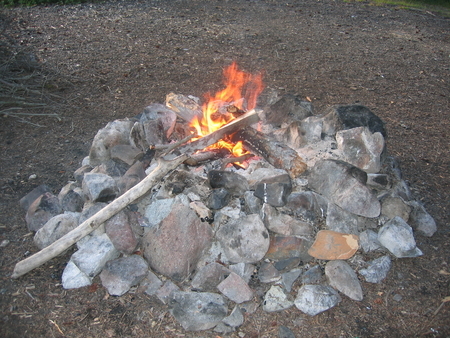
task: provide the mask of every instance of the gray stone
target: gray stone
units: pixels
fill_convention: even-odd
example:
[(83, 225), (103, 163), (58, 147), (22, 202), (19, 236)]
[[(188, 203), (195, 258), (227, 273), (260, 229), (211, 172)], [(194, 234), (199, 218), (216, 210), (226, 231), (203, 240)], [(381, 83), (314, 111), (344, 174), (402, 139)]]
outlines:
[(217, 290), (217, 286), (232, 272), (224, 266), (215, 262), (213, 262), (201, 268), (195, 275), (192, 280), (191, 285), (194, 289), (202, 291), (212, 292)]
[(143, 112), (140, 115), (140, 122), (143, 123), (150, 120), (160, 120), (162, 125), (165, 132), (165, 136), (168, 138), (172, 133), (175, 127), (177, 116), (175, 112), (164, 105), (156, 103), (154, 103), (144, 108)]
[[(234, 198), (230, 200), (229, 200), (228, 204), (221, 209), (219, 214), (226, 216), (227, 218), (238, 219), (241, 217), (241, 203), (239, 198)], [(218, 214), (217, 212), (216, 215)]]
[(412, 207), (412, 211), (409, 218), (409, 222), (414, 229), (419, 232), (423, 235), (429, 237), (433, 236), (437, 230), (437, 226), (435, 221), (431, 215), (426, 211), (423, 205), (416, 201), (412, 201), (408, 203)]
[(142, 257), (138, 255), (131, 255), (131, 256), (119, 258), (114, 260), (108, 261), (100, 274), (100, 278), (103, 286), (107, 289), (110, 295), (120, 296), (128, 292), (131, 287), (137, 285), (144, 279), (147, 274), (148, 269), (148, 265)]
[(92, 284), (92, 278), (88, 276), (82, 271), (78, 268), (74, 262), (70, 260), (66, 266), (63, 272), (62, 277), (62, 285), (64, 289), (72, 289), (84, 287)]
[(327, 263), (325, 267), (325, 274), (330, 284), (330, 285), (350, 298), (357, 301), (361, 301), (363, 298), (363, 294), (362, 289), (356, 274), (347, 262), (342, 260), (335, 260)]
[(203, 251), (208, 249), (211, 245), (213, 236), (211, 227), (207, 222), (202, 222), (193, 210), (182, 204), (175, 203), (170, 212), (160, 223), (159, 227), (151, 227), (143, 239), (144, 254), (152, 269), (164, 275), (179, 281), (184, 279), (195, 269), (198, 262), (202, 255)]
[(314, 116), (309, 116), (301, 121), (301, 129), (303, 133), (307, 143), (312, 144), (310, 143), (315, 143), (321, 141), (322, 135), (323, 123), (323, 119), (322, 117)]
[(417, 248), (412, 229), (401, 217), (397, 216), (385, 223), (378, 233), (378, 239), (380, 243), (398, 258), (407, 257), (415, 257), (420, 256), (424, 253), (418, 248)]
[(371, 230), (367, 230), (360, 233), (359, 238), (360, 242), (360, 246), (363, 250), (366, 253), (377, 250), (381, 248), (381, 244), (378, 239), (378, 235), (375, 231)]
[(173, 198), (165, 199), (156, 200), (147, 206), (145, 210), (145, 216), (148, 221), (149, 226), (152, 227), (158, 226), (161, 221), (169, 215), (172, 210), (173, 205), (175, 201), (174, 197)]
[(217, 189), (213, 189), (207, 200), (207, 204), (210, 209), (217, 210), (222, 208), (227, 205), (230, 195), (227, 189), (223, 188), (219, 188)]
[(274, 177), (260, 181), (256, 186), (255, 190), (254, 195), (259, 198), (265, 203), (267, 203), (275, 207), (280, 207), (284, 206), (287, 202), (287, 198), (292, 191), (292, 185), (291, 180), (289, 175), (286, 174)]
[(268, 123), (279, 127), (284, 123), (290, 123), (294, 121), (301, 121), (307, 117), (312, 115), (312, 106), (310, 102), (302, 101), (300, 97), (290, 94), (285, 94), (280, 99), (270, 106), (265, 110), (265, 118)]
[(287, 292), (291, 292), (294, 282), (299, 278), (303, 271), (303, 269), (299, 268), (297, 268), (290, 271), (286, 272), (281, 275), (281, 282), (284, 288), (285, 288)]
[(252, 299), (254, 292), (248, 285), (240, 276), (233, 272), (231, 272), (229, 276), (222, 281), (217, 287), (217, 288), (221, 293), (234, 302), (239, 304), (248, 301)]
[(121, 195), (133, 187), (146, 177), (145, 169), (145, 165), (142, 161), (137, 161), (126, 171), (124, 175), (120, 177), (117, 183), (118, 190), (120, 195)]
[(255, 196), (254, 195), (253, 191), (246, 191), (244, 194), (244, 198), (245, 204), (244, 208), (246, 213), (249, 214), (256, 214), (260, 213), (263, 203), (260, 199)]
[(391, 261), (390, 257), (386, 255), (378, 258), (372, 261), (368, 262), (368, 267), (364, 269), (360, 269), (359, 272), (364, 277), (367, 282), (374, 283), (380, 283), (384, 279), (385, 279), (391, 267)]
[(270, 241), (268, 232), (263, 223), (259, 215), (253, 214), (237, 219), (231, 219), (226, 223), (221, 225), (216, 234), (216, 238), (220, 241), (221, 245), (225, 252), (228, 259), (234, 263), (253, 263), (258, 261), (264, 257), (269, 247)]
[(312, 237), (314, 232), (313, 226), (306, 222), (304, 222), (286, 214), (278, 214), (277, 210), (273, 207), (268, 204), (264, 204), (261, 210), (261, 216), (267, 229), (275, 233), (286, 236), (291, 236)]
[(244, 194), (248, 189), (249, 191), (249, 186), (247, 180), (242, 176), (236, 173), (227, 171), (211, 170), (208, 173), (209, 183), (213, 189), (220, 188), (224, 188), (228, 190), (232, 195), (236, 196), (240, 196)]
[(38, 231), (42, 227), (54, 216), (58, 215), (63, 211), (56, 196), (49, 192), (46, 192), (38, 197), (29, 207), (25, 217), (28, 229), (31, 231)]
[(303, 285), (298, 291), (297, 296), (294, 302), (295, 306), (301, 311), (311, 316), (314, 316), (331, 308), (337, 305), (341, 300), (341, 298), (337, 292), (331, 286), (323, 285)]
[(293, 211), (295, 216), (301, 219), (309, 221), (314, 222), (318, 219), (325, 218), (327, 213), (327, 209), (329, 202), (326, 198), (312, 191), (303, 191), (301, 192), (294, 192), (290, 194), (288, 198), (286, 207)]
[(61, 206), (64, 211), (75, 212), (81, 212), (83, 208), (85, 201), (84, 194), (80, 188), (74, 182), (70, 182), (65, 186), (63, 187), (58, 195), (58, 199)]
[(111, 148), (119, 144), (129, 144), (129, 137), (131, 129), (133, 126), (134, 122), (125, 118), (124, 120), (117, 120), (110, 122), (103, 128), (98, 131), (92, 143), (90, 150), (89, 157), (89, 161), (91, 166), (96, 166), (104, 162), (105, 162), (111, 158), (110, 152)]
[(83, 191), (90, 200), (94, 202), (107, 202), (113, 200), (118, 194), (118, 188), (116, 183), (114, 179), (107, 175), (99, 173), (94, 173), (90, 172), (85, 174), (82, 185), (83, 187)]
[(230, 327), (235, 328), (241, 326), (244, 322), (244, 317), (242, 312), (239, 306), (237, 304), (233, 309), (229, 316), (225, 317), (222, 321), (222, 322)]
[(116, 160), (122, 161), (123, 162), (130, 166), (131, 166), (139, 159), (143, 156), (143, 151), (129, 144), (119, 144), (111, 148), (110, 153), (111, 159)]
[(248, 169), (242, 173), (242, 176), (246, 178), (248, 182), (250, 191), (251, 190), (255, 190), (257, 184), (261, 181), (265, 179), (270, 179), (281, 175), (288, 174), (286, 170), (282, 169), (272, 168), (255, 168), (257, 169), (253, 170)]
[(74, 177), (77, 183), (77, 184), (81, 186), (85, 173), (92, 171), (93, 167), (87, 164), (85, 165), (83, 165), (74, 172)]
[(328, 229), (338, 232), (359, 235), (358, 226), (358, 216), (343, 209), (333, 203), (329, 203), (327, 209), (326, 224)]
[(280, 273), (274, 266), (271, 262), (267, 262), (263, 261), (259, 269), (258, 274), (258, 279), (259, 279), (261, 283), (270, 283), (278, 281), (282, 278)]
[(390, 188), (391, 186), (391, 181), (390, 177), (386, 174), (370, 173), (368, 173), (367, 178), (367, 185), (374, 188), (381, 190), (385, 190)]
[(54, 242), (78, 226), (79, 213), (73, 213), (69, 212), (63, 214), (57, 215), (53, 217), (41, 228), (37, 231), (34, 237), (34, 242), (37, 247), (41, 250)]
[(269, 312), (276, 312), (288, 309), (289, 308), (294, 305), (294, 303), (283, 290), (280, 286), (272, 285), (270, 289), (266, 293), (264, 297), (263, 305), (262, 307), (264, 311)]
[(323, 160), (316, 163), (315, 167), (312, 168), (308, 179), (310, 187), (330, 200), (345, 210), (358, 215), (371, 218), (379, 216), (380, 212), (380, 204), (376, 197), (366, 185), (367, 175), (364, 171), (345, 162), (333, 160)]
[(382, 134), (378, 132), (372, 134), (367, 127), (359, 127), (340, 131), (336, 133), (336, 140), (338, 145), (338, 149), (342, 151), (343, 159), (347, 162), (369, 173), (378, 173), (381, 168), (381, 155), (384, 149), (385, 143)]
[(127, 213), (123, 210), (118, 213), (109, 219), (105, 223), (105, 231), (108, 236), (116, 249), (124, 254), (132, 254), (135, 250), (139, 243), (138, 238), (134, 232)]
[(152, 271), (148, 271), (147, 274), (141, 282), (139, 288), (139, 290), (144, 292), (149, 295), (155, 295), (158, 290), (160, 289), (163, 284), (162, 282)]
[(307, 270), (302, 274), (301, 279), (302, 284), (317, 284), (321, 282), (323, 278), (324, 275), (322, 270), (320, 266), (319, 265), (315, 265)]
[(208, 293), (186, 292), (179, 291), (174, 293), (169, 305), (171, 308), (170, 312), (174, 317), (182, 326), (186, 331), (198, 331), (211, 329), (224, 319), (227, 314), (227, 306), (225, 300), (221, 295), (214, 293)]
[(236, 263), (238, 264), (233, 264), (229, 265), (229, 269), (237, 274), (247, 283), (249, 282), (252, 275), (256, 267), (252, 264), (246, 263)]
[(33, 202), (42, 195), (46, 193), (51, 193), (51, 189), (46, 185), (41, 185), (35, 188), (30, 192), (19, 200), (20, 205), (24, 211), (27, 211)]
[(403, 201), (403, 198), (387, 196), (381, 199), (381, 215), (385, 217), (389, 220), (397, 216), (401, 217), (404, 221), (408, 221), (411, 210), (411, 207)]
[(180, 291), (180, 288), (170, 280), (167, 280), (163, 285), (163, 286), (158, 289), (155, 293), (156, 297), (164, 304), (168, 304), (171, 300), (174, 293)]
[(120, 253), (114, 247), (112, 243), (106, 234), (93, 237), (81, 246), (81, 248), (72, 255), (71, 260), (77, 267), (89, 277), (95, 277), (103, 268), (107, 261), (117, 258)]
[(366, 107), (361, 105), (349, 105), (345, 106), (334, 106), (329, 109), (324, 119), (324, 132), (326, 135), (333, 136), (338, 130), (345, 129), (350, 129), (358, 127), (366, 127), (373, 133), (380, 132), (384, 138), (386, 136), (386, 132), (384, 122)]

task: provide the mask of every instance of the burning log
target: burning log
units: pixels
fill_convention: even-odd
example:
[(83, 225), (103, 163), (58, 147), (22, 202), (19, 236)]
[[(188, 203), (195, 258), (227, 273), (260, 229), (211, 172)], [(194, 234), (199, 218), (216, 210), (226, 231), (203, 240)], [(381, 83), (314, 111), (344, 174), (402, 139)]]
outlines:
[(96, 229), (100, 225), (119, 212), (136, 200), (144, 195), (158, 182), (167, 174), (188, 158), (188, 156), (184, 154), (170, 161), (165, 161), (161, 159), (158, 166), (145, 178), (139, 183), (106, 206), (94, 215), (82, 223), (70, 232), (42, 250), (27, 258), (17, 263), (11, 277), (17, 278), (38, 267), (53, 258), (57, 256), (81, 239)]
[(231, 136), (231, 135), (239, 130), (249, 126), (254, 123), (258, 122), (259, 118), (258, 114), (258, 110), (252, 110), (247, 113), (234, 120), (215, 131), (211, 133), (185, 145), (180, 147), (177, 151), (181, 154), (188, 153), (194, 153), (195, 151), (203, 149), (217, 142), (227, 136)]
[(238, 131), (232, 135), (232, 141), (234, 142), (243, 141), (244, 147), (248, 150), (261, 156), (274, 166), (274, 167), (287, 170), (293, 179), (305, 171), (308, 168), (306, 164), (296, 151), (284, 144), (268, 138), (268, 137), (252, 128), (245, 128)]

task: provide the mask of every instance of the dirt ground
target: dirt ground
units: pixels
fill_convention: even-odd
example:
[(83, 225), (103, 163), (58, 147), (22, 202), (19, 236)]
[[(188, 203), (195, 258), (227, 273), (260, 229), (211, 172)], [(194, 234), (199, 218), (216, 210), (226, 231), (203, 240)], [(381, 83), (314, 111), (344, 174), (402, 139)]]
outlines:
[[(25, 225), (24, 211), (19, 208), (18, 200), (38, 185), (46, 184), (58, 193), (87, 154), (94, 135), (110, 120), (137, 115), (147, 105), (154, 102), (163, 103), (166, 94), (174, 92), (199, 96), (221, 88), (222, 69), (235, 60), (242, 69), (251, 72), (263, 71), (267, 93), (275, 90), (282, 94), (292, 92), (312, 101), (316, 113), (320, 114), (329, 105), (359, 103), (367, 106), (387, 123), (389, 152), (400, 160), (404, 176), (417, 200), (421, 200), (438, 225), (438, 232), (430, 239), (417, 234), (416, 240), (424, 255), (414, 259), (396, 259), (388, 276), (381, 284), (362, 283), (365, 296), (363, 301), (355, 302), (346, 297), (337, 307), (311, 318), (295, 308), (279, 313), (266, 314), (260, 309), (246, 317), (245, 323), (229, 337), (278, 337), (279, 326), (287, 326), (299, 337), (450, 337), (450, 302), (442, 302), (450, 293), (450, 169), (449, 142), (450, 118), (450, 19), (426, 11), (408, 10), (329, 0), (278, 1), (274, 0), (186, 1), (153, 0), (149, 1), (110, 1), (106, 3), (9, 9), (1, 11), (2, 20), (9, 19), (7, 30), (9, 36), (35, 54), (42, 65), (58, 76), (45, 86), (45, 91), (61, 96), (50, 113), (58, 112), (60, 120), (48, 116), (15, 118), (0, 116), (0, 242), (8, 240), (9, 244), (0, 248), (0, 337), (221, 337), (212, 331), (184, 332), (159, 301), (144, 294), (129, 293), (121, 297), (109, 297), (97, 278), (91, 287), (65, 291), (60, 284), (61, 275), (71, 251), (16, 280), (9, 279), (14, 265), (28, 255), (37, 251)], [(34, 173), (37, 179), (28, 179)]]

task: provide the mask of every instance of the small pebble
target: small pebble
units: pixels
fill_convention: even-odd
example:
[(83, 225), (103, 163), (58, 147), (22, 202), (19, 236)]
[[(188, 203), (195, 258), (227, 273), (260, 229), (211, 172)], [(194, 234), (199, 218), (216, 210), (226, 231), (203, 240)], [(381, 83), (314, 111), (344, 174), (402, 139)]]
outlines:
[(0, 247), (6, 247), (10, 242), (10, 241), (6, 239), (4, 240), (0, 243)]
[(393, 297), (393, 300), (398, 301), (396, 302), (400, 302), (401, 301), (403, 297), (399, 294), (395, 294)]
[(37, 175), (35, 174), (31, 174), (33, 175), (30, 175), (28, 179), (29, 181), (33, 180), (37, 178)]

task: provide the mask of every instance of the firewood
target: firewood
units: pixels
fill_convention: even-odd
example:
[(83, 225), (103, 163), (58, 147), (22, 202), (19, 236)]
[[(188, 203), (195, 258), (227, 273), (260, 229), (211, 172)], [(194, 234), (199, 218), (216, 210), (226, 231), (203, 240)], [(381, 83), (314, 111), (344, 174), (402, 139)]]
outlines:
[(284, 144), (276, 141), (250, 127), (248, 127), (238, 131), (232, 135), (232, 141), (235, 142), (242, 141), (245, 148), (249, 151), (256, 153), (264, 158), (276, 168), (287, 170), (291, 177), (295, 178), (305, 171), (308, 168), (306, 164), (296, 151)]
[(205, 151), (198, 152), (190, 156), (184, 163), (185, 164), (191, 166), (196, 166), (206, 162), (216, 160), (222, 158), (226, 156), (230, 153), (227, 149), (223, 148), (219, 148), (217, 149), (213, 149)]
[(194, 153), (195, 151), (203, 149), (217, 142), (222, 139), (226, 136), (230, 136), (234, 133), (241, 129), (249, 126), (259, 121), (259, 117), (258, 115), (259, 111), (254, 109), (227, 124), (223, 126), (219, 129), (211, 133), (185, 145), (177, 149), (177, 152), (181, 154), (186, 153)]
[(166, 95), (166, 105), (176, 113), (178, 117), (182, 118), (185, 122), (190, 122), (196, 117), (201, 120), (203, 114), (201, 106), (193, 99), (187, 96), (180, 94), (170, 93)]
[(188, 156), (184, 154), (170, 161), (159, 159), (159, 165), (146, 177), (139, 183), (106, 206), (94, 215), (82, 223), (77, 227), (50, 245), (31, 256), (17, 263), (11, 277), (15, 279), (40, 266), (63, 252), (78, 241), (93, 231), (100, 225), (132, 203), (136, 200), (144, 195), (168, 173), (186, 160)]

